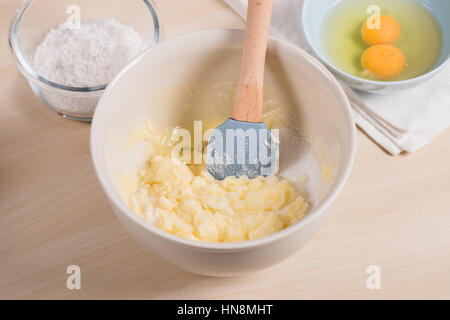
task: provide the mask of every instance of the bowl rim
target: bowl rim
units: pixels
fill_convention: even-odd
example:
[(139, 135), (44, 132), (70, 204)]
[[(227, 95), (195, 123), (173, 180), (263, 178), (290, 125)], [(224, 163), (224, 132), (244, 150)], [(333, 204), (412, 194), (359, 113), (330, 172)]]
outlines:
[[(145, 50), (126, 66), (110, 83), (101, 98), (95, 111), (92, 123), (90, 140), (91, 148), (91, 154), (96, 174), (106, 195), (118, 211), (142, 229), (158, 237), (177, 245), (196, 250), (224, 252), (237, 252), (257, 248), (283, 239), (301, 230), (325, 213), (342, 189), (349, 176), (355, 159), (356, 143), (356, 130), (349, 100), (340, 84), (332, 74), (318, 61), (302, 49), (297, 47), (285, 40), (269, 36), (269, 45), (273, 43), (280, 47), (282, 51), (288, 51), (293, 52), (304, 57), (306, 61), (312, 65), (325, 80), (330, 81), (330, 85), (336, 89), (336, 94), (342, 105), (342, 109), (347, 123), (350, 140), (346, 163), (342, 163), (342, 168), (334, 183), (325, 197), (316, 207), (312, 208), (302, 220), (274, 234), (258, 239), (239, 242), (225, 242), (215, 243), (186, 239), (169, 233), (155, 226), (149, 224), (130, 209), (126, 203), (116, 191), (108, 174), (104, 160), (104, 144), (97, 145), (97, 139), (102, 137), (98, 134), (106, 134), (108, 125), (100, 120), (104, 113), (112, 112), (112, 108), (108, 108), (101, 102), (118, 80), (131, 68), (135, 65), (146, 55), (159, 48), (163, 48), (164, 44), (178, 41), (183, 38), (192, 37), (202, 37), (208, 34), (213, 35), (223, 34), (244, 39), (244, 31), (236, 29), (211, 29), (202, 31), (196, 31), (176, 36), (162, 42), (157, 46)], [(104, 129), (100, 128), (104, 124)]]
[[(450, 54), (447, 54), (446, 58), (439, 66), (435, 66), (427, 72), (419, 76), (410, 79), (395, 81), (382, 81), (370, 80), (355, 76), (348, 73), (338, 68), (331, 63), (321, 55), (317, 51), (315, 47), (311, 44), (313, 43), (312, 38), (309, 32), (307, 32), (306, 25), (306, 9), (308, 5), (313, 1), (309, 0), (303, 0), (302, 7), (302, 31), (309, 47), (313, 52), (315, 57), (317, 58), (325, 65), (334, 72), (338, 74), (346, 77), (354, 81), (373, 86), (382, 86), (387, 87), (406, 86), (411, 85), (417, 82), (425, 81), (430, 79), (445, 68), (450, 62)], [(441, 55), (444, 55), (444, 50), (442, 50)], [(333, 6), (327, 10), (330, 10), (335, 6)], [(441, 32), (443, 32), (442, 27), (441, 28)]]
[[(8, 32), (8, 41), (9, 47), (17, 66), (19, 70), (27, 79), (37, 86), (51, 90), (63, 90), (66, 92), (71, 92), (76, 95), (82, 93), (82, 97), (91, 96), (96, 96), (106, 88), (107, 84), (97, 85), (98, 86), (78, 87), (67, 86), (46, 79), (38, 74), (27, 60), (23, 57), (18, 38), (18, 32), (23, 16), (34, 0), (23, 0), (13, 17)], [(160, 41), (161, 33), (161, 28), (158, 11), (152, 0), (142, 0), (149, 11), (153, 21), (154, 27), (154, 33), (152, 42), (149, 47), (156, 45)]]

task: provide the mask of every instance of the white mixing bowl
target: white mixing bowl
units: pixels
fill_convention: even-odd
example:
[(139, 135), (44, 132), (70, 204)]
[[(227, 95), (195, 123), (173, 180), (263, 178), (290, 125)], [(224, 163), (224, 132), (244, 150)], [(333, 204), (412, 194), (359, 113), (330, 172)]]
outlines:
[[(270, 236), (256, 240), (236, 243), (209, 243), (192, 241), (172, 235), (146, 222), (134, 213), (120, 195), (118, 177), (127, 165), (127, 157), (123, 154), (129, 130), (139, 118), (147, 118), (158, 124), (172, 124), (188, 116), (182, 112), (149, 106), (149, 100), (151, 95), (173, 85), (204, 82), (211, 83), (237, 80), (239, 75), (241, 51), (245, 32), (234, 30), (211, 30), (187, 34), (165, 41), (141, 54), (131, 63), (109, 84), (96, 109), (92, 125), (91, 138), (91, 151), (97, 175), (117, 217), (132, 236), (149, 251), (179, 267), (198, 274), (218, 276), (229, 276), (242, 274), (265, 268), (280, 262), (294, 253), (307, 243), (323, 223), (330, 212), (331, 206), (342, 188), (351, 170), (355, 149), (355, 128), (348, 100), (335, 78), (313, 58), (300, 49), (284, 41), (273, 38), (269, 38), (265, 85), (295, 99), (295, 110), (302, 120), (298, 125), (314, 128), (323, 140), (331, 160), (336, 163), (335, 177), (329, 191), (322, 201), (311, 209), (304, 219), (296, 224)], [(299, 165), (298, 161), (291, 161), (289, 167)]]

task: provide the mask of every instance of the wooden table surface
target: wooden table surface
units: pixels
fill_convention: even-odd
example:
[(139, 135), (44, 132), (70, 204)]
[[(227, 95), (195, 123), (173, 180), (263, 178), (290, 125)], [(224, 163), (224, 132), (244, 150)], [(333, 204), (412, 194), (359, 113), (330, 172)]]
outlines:
[[(58, 298), (192, 299), (213, 298), (235, 299), (376, 298), (431, 298), (450, 299), (450, 129), (437, 137), (431, 145), (413, 154), (396, 157), (390, 157), (359, 130), (357, 137), (357, 154), (353, 171), (335, 206), (331, 217), (317, 235), (297, 254), (279, 265), (258, 273), (236, 278), (209, 278), (186, 273), (147, 253), (126, 233), (114, 216), (95, 176), (89, 150), (89, 124), (66, 120), (49, 111), (40, 104), (15, 66), (6, 43), (9, 21), (21, 0), (0, 0), (0, 298), (30, 298), (35, 299)], [(244, 26), (239, 17), (219, 0), (157, 0), (165, 29), (165, 37), (200, 29)], [(66, 289), (66, 267), (77, 264), (81, 269), (81, 290)], [(369, 290), (366, 286), (368, 265), (379, 265), (381, 272), (381, 290)]]

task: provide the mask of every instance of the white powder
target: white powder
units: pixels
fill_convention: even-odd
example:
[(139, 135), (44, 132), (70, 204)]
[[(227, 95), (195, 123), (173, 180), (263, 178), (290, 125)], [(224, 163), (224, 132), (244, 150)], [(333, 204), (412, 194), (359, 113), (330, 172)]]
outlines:
[[(81, 21), (81, 27), (77, 29), (71, 29), (67, 23), (63, 23), (55, 29), (51, 29), (36, 51), (32, 59), (32, 67), (43, 78), (62, 85), (74, 87), (88, 87), (108, 84), (118, 72), (122, 68), (134, 57), (145, 49), (146, 45), (136, 31), (132, 28), (122, 24), (113, 19), (95, 19)], [(75, 98), (65, 95), (57, 95), (42, 91), (43, 98), (58, 111), (79, 114), (92, 113), (98, 98)]]
[(308, 200), (313, 208), (321, 202), (328, 192), (329, 186), (326, 182), (322, 173), (322, 168), (313, 149), (309, 131), (301, 132), (298, 130), (282, 127), (280, 130), (280, 168), (282, 168), (280, 174), (284, 177), (288, 178), (296, 187), (301, 192), (305, 193)]

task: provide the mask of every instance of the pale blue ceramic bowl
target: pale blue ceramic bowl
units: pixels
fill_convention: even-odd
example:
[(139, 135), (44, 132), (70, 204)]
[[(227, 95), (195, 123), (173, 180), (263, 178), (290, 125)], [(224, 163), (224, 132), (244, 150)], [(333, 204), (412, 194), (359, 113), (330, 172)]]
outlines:
[(443, 35), (443, 49), (440, 58), (432, 70), (421, 76), (408, 80), (389, 82), (367, 80), (349, 74), (335, 67), (327, 58), (322, 46), (323, 42), (321, 36), (323, 21), (330, 10), (338, 3), (343, 0), (304, 0), (302, 14), (303, 31), (310, 47), (318, 58), (335, 74), (335, 76), (351, 87), (359, 90), (368, 92), (385, 93), (406, 89), (419, 85), (433, 77), (444, 69), (445, 65), (450, 62), (450, 0), (409, 0), (420, 3), (432, 12), (440, 24)]

